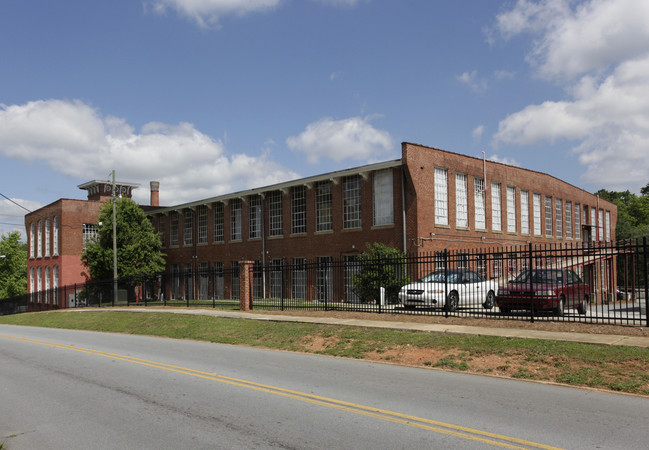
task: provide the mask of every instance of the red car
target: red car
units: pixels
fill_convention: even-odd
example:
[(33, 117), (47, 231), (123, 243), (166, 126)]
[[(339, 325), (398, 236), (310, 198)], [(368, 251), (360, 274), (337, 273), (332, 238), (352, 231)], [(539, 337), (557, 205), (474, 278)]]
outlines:
[(507, 314), (513, 310), (531, 310), (532, 297), (534, 310), (549, 310), (558, 316), (563, 315), (565, 308), (576, 308), (579, 314), (586, 314), (588, 303), (590, 299), (590, 289), (572, 269), (534, 269), (524, 271), (520, 274), (506, 286), (499, 288), (496, 299), (496, 303), (500, 310), (501, 314)]

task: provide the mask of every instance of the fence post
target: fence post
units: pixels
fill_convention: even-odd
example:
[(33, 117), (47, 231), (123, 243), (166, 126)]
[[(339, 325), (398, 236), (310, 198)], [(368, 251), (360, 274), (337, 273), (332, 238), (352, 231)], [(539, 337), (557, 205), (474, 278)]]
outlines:
[(380, 252), (377, 256), (377, 266), (378, 268), (377, 272), (378, 298), (377, 302), (378, 304), (378, 311), (380, 315), (382, 312), (382, 306), (381, 285), (382, 263)]
[(532, 251), (532, 245), (531, 241), (528, 245), (528, 257), (529, 277), (530, 303), (530, 309), (531, 317), (530, 319), (531, 323), (534, 323), (534, 318), (535, 314), (534, 307), (534, 296), (535, 294), (533, 288), (532, 268), (533, 268), (532, 264), (533, 260)]
[(649, 326), (649, 278), (648, 280), (649, 272), (648, 250), (647, 245), (647, 239), (646, 235), (643, 239), (644, 269), (644, 285), (645, 307), (645, 316), (646, 326)]
[(282, 273), (281, 280), (281, 311), (284, 311), (285, 288), (286, 280), (286, 257), (281, 258), (281, 275)]
[(252, 296), (251, 288), (251, 274), (254, 261), (240, 261), (240, 285), (239, 289), (240, 305), (240, 310), (247, 311), (251, 309), (252, 304), (251, 300)]
[(449, 308), (447, 303), (448, 301), (448, 250), (444, 249), (443, 257), (444, 259), (444, 283), (445, 289), (444, 287), (445, 295), (445, 303), (444, 307), (445, 313), (445, 317), (448, 318), (449, 316)]

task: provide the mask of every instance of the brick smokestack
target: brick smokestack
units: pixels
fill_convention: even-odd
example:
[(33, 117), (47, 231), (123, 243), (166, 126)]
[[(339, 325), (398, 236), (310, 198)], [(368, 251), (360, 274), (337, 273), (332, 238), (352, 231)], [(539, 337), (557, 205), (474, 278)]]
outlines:
[(150, 184), (150, 205), (153, 206), (159, 206), (159, 184), (161, 184), (157, 181), (151, 181)]

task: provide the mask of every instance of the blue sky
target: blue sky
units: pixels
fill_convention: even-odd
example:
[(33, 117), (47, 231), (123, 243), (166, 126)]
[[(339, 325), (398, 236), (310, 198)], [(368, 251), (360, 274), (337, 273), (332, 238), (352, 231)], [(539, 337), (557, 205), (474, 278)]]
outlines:
[(2, 0), (0, 10), (0, 234), (16, 229), (24, 233), (24, 208), (35, 209), (61, 198), (86, 198), (76, 185), (94, 179), (107, 179), (114, 168), (118, 179), (143, 185), (133, 194), (138, 202), (148, 204), (148, 181), (160, 180), (160, 203), (168, 205), (400, 157), (400, 142), (407, 141), (479, 157), (486, 151), (487, 158), (551, 174), (592, 192), (602, 188), (638, 192), (649, 180), (649, 2), (642, 0), (460, 0), (456, 1), (408, 0), (88, 0)]

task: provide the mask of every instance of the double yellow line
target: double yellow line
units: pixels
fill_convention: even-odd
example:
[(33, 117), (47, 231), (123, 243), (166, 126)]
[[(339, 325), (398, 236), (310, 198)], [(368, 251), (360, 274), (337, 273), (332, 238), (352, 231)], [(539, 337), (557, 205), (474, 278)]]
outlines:
[(504, 448), (517, 449), (539, 448), (540, 449), (554, 450), (558, 448), (520, 439), (423, 418), (382, 409), (320, 396), (302, 392), (206, 372), (175, 365), (152, 361), (119, 354), (52, 342), (0, 334), (1, 338), (25, 342), (89, 354), (141, 365), (218, 382), (249, 389), (348, 412), (391, 422), (466, 439)]

